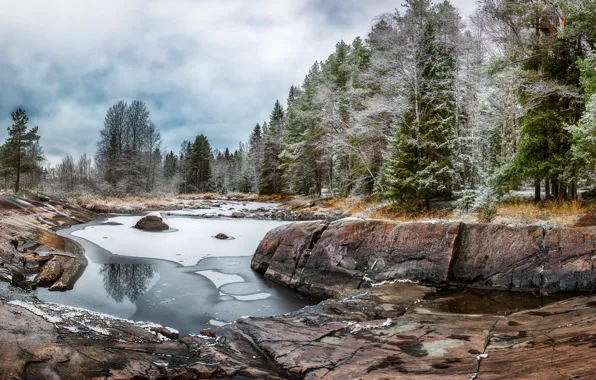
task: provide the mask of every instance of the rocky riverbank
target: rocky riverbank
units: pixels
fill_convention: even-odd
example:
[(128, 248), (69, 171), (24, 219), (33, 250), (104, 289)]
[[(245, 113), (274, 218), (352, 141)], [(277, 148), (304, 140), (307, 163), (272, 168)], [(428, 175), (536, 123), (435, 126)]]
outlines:
[(30, 289), (36, 287), (48, 287), (52, 290), (64, 290), (71, 289), (87, 264), (85, 256), (74, 243), (55, 234), (54, 230), (89, 221), (95, 218), (95, 214), (83, 209), (72, 206), (64, 202), (46, 199), (26, 199), (13, 196), (0, 196), (0, 280), (24, 289)]
[(596, 290), (596, 271), (593, 264), (596, 254), (596, 227), (561, 227), (546, 229), (541, 226), (510, 226), (491, 224), (438, 223), (404, 223), (374, 220), (344, 219), (332, 223), (320, 222), (307, 222), (284, 225), (269, 232), (256, 251), (251, 266), (266, 277), (294, 288), (303, 293), (321, 297), (335, 296), (345, 290), (367, 288), (372, 284), (390, 280), (410, 281), (433, 285), (455, 284), (468, 287), (520, 291), (559, 292), (563, 291), (590, 292)]
[(314, 202), (300, 202), (288, 201), (288, 197), (280, 197), (249, 195), (232, 195), (228, 196), (220, 195), (212, 195), (208, 196), (204, 195), (181, 195), (155, 198), (131, 197), (118, 198), (84, 197), (73, 199), (73, 203), (86, 210), (97, 213), (137, 214), (152, 211), (167, 211), (175, 215), (182, 215), (200, 218), (219, 218), (226, 217), (268, 220), (266, 219), (297, 221), (326, 220), (331, 221), (349, 216), (349, 210), (330, 209), (313, 207)]
[[(368, 220), (346, 219), (333, 222), (304, 222), (285, 225), (268, 233), (254, 255), (252, 266), (267, 277), (309, 294), (329, 299), (286, 315), (261, 318), (250, 317), (191, 336), (179, 336), (174, 330), (151, 323), (129, 321), (81, 309), (42, 302), (26, 292), (0, 281), (0, 379), (92, 378), (129, 379), (245, 377), (279, 379), (368, 379), (391, 378), (422, 379), (496, 379), (595, 378), (596, 368), (596, 296), (579, 294), (594, 289), (593, 257), (596, 253), (595, 227), (544, 229), (538, 226), (516, 227), (454, 223), (403, 223)], [(50, 252), (53, 258), (40, 264), (42, 273), (57, 256), (74, 264), (79, 254), (72, 243), (53, 234), (52, 229), (93, 218), (93, 213), (58, 202), (10, 199), (2, 211), (0, 250), (6, 266), (15, 266), (28, 274), (26, 254)], [(508, 290), (500, 293), (476, 291), (440, 290), (453, 285)], [(543, 294), (571, 290), (576, 294), (552, 298)], [(26, 289), (36, 282), (30, 279), (37, 271), (23, 276)], [(509, 290), (533, 290), (537, 296), (519, 295)], [(60, 278), (52, 284), (71, 282)]]
[(592, 379), (596, 371), (595, 348), (596, 297), (576, 297), (539, 308), (520, 311), (505, 315), (497, 313), (476, 313), (448, 312), (454, 297), (432, 297), (434, 289), (417, 285), (396, 283), (378, 286), (365, 291), (348, 292), (338, 299), (331, 299), (288, 315), (263, 318), (246, 318), (196, 336), (177, 337), (175, 331), (148, 323), (136, 323), (78, 309), (27, 301), (0, 302), (0, 313), (3, 323), (0, 333), (1, 351), (0, 370), (4, 378), (36, 379), (41, 378), (83, 379), (98, 377), (114, 379), (151, 379), (166, 378), (189, 379), (242, 376), (275, 379), (347, 379), (352, 378), (369, 379), (390, 378), (423, 379), (527, 379), (573, 378)]

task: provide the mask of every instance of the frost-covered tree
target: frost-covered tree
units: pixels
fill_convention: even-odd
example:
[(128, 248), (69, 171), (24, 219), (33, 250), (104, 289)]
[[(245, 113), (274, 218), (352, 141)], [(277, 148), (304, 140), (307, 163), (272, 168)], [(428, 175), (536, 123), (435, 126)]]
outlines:
[(386, 197), (412, 208), (429, 207), (432, 196), (450, 193), (459, 180), (454, 161), (455, 133), (457, 122), (456, 92), (455, 81), (457, 60), (455, 45), (459, 32), (458, 17), (453, 7), (446, 3), (431, 8), (431, 1), (421, 0), (407, 1), (405, 16), (397, 16), (397, 33), (402, 33), (404, 48), (408, 48), (409, 54), (405, 63), (409, 67), (404, 70), (403, 87), (406, 92), (408, 107), (401, 120), (395, 127), (390, 149), (383, 170), (383, 185)]
[(284, 111), (279, 100), (277, 100), (272, 111), (268, 128), (263, 132), (263, 161), (261, 165), (259, 189), (259, 194), (281, 194), (284, 190), (282, 179), (282, 170), (280, 166), (280, 156), (283, 147), (282, 144), (284, 132)]

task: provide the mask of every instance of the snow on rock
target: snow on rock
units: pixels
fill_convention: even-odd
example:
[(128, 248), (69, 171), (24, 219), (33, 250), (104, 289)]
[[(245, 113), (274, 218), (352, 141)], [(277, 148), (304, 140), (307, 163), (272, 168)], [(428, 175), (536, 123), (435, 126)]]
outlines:
[(20, 307), (25, 309), (42, 318), (51, 323), (58, 323), (63, 322), (62, 318), (55, 316), (49, 314), (45, 312), (31, 303), (26, 302), (17, 300), (13, 300), (8, 302), (8, 304)]
[[(62, 328), (73, 333), (93, 333), (105, 336), (113, 335), (118, 336), (122, 334), (123, 327), (133, 327), (140, 328), (154, 336), (160, 341), (172, 340), (165, 335), (173, 336), (179, 334), (177, 330), (169, 327), (165, 327), (152, 322), (145, 322), (133, 321), (81, 308), (50, 303), (38, 302), (28, 302), (16, 300), (12, 300), (7, 303), (25, 309), (53, 324), (58, 328)], [(160, 329), (164, 334), (159, 333)]]

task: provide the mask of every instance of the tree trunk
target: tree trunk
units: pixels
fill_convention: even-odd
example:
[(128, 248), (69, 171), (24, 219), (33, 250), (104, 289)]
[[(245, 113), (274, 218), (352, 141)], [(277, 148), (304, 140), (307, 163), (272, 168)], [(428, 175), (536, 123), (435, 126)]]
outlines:
[(15, 189), (15, 193), (18, 193), (20, 189), (20, 175), (21, 157), (20, 140), (17, 144), (17, 153), (16, 172)]
[(548, 178), (546, 179), (545, 180), (545, 200), (549, 200), (551, 199), (550, 188), (550, 182)]
[(552, 181), (552, 195), (555, 200), (559, 200), (559, 191), (558, 180), (555, 178), (553, 178)]
[(541, 200), (541, 183), (540, 179), (536, 179), (535, 182), (535, 194), (534, 199), (536, 202), (540, 202)]

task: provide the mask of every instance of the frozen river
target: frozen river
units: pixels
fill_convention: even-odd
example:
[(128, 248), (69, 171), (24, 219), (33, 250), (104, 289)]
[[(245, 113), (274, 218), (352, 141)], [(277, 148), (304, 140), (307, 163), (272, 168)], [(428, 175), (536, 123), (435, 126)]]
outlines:
[[(58, 231), (60, 235), (72, 238), (84, 247), (89, 264), (73, 290), (61, 293), (38, 289), (38, 297), (43, 300), (83, 308), (137, 321), (151, 321), (180, 330), (182, 334), (197, 333), (202, 329), (231, 322), (243, 316), (265, 316), (281, 314), (296, 310), (315, 301), (301, 296), (289, 289), (268, 281), (250, 270), (251, 257), (266, 232), (287, 222), (264, 220), (218, 218), (206, 219), (163, 212), (164, 220), (172, 229), (164, 232), (148, 232), (131, 228), (142, 216), (116, 216)], [(213, 237), (220, 232), (234, 238), (220, 241)]]

